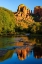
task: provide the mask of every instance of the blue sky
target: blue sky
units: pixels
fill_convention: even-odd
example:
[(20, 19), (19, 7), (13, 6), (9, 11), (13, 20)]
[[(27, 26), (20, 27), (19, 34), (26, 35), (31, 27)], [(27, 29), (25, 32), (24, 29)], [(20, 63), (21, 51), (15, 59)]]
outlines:
[(0, 0), (0, 6), (3, 7), (7, 8), (8, 9), (13, 11), (17, 11), (17, 9), (20, 4), (23, 4), (27, 6), (27, 8), (30, 8), (28, 9), (33, 10), (35, 6), (42, 6), (42, 0)]

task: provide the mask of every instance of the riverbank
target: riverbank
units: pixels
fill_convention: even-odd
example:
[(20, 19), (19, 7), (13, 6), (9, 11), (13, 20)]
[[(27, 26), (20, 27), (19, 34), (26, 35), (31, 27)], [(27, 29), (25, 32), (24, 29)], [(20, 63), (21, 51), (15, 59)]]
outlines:
[(40, 37), (38, 36), (42, 37), (42, 34), (37, 34), (25, 33), (14, 33), (12, 34), (6, 34), (0, 35), (0, 37), (6, 37), (17, 36), (26, 36), (37, 37), (35, 36)]

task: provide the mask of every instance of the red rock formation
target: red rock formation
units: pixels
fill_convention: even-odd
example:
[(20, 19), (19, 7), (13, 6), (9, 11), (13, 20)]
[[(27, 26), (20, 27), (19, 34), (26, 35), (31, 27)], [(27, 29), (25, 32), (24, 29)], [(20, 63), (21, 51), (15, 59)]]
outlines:
[(36, 15), (41, 17), (39, 20), (42, 21), (42, 8), (41, 6), (36, 6), (34, 9), (34, 14), (31, 9), (31, 13), (29, 9), (27, 9), (27, 8), (24, 4), (20, 4), (18, 7), (17, 12), (14, 12), (16, 20), (19, 21), (23, 20), (31, 22), (34, 22), (36, 20), (33, 20), (32, 15), (35, 14), (33, 15), (38, 14)]
[(42, 7), (40, 6), (36, 6), (34, 9), (34, 14), (38, 13), (41, 17), (42, 15)]
[(18, 6), (17, 12), (14, 13), (17, 20), (17, 21), (20, 20), (24, 19), (25, 21), (26, 17), (27, 19), (30, 14), (30, 10), (28, 9), (27, 8), (24, 4), (22, 4)]

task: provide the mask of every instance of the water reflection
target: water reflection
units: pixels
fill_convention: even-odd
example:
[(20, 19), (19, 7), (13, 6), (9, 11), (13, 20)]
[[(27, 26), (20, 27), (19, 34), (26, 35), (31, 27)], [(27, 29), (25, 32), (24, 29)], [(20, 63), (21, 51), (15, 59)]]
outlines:
[(3, 61), (12, 57), (13, 54), (16, 53), (19, 60), (25, 60), (27, 56), (30, 56), (30, 53), (34, 52), (33, 53), (34, 57), (37, 58), (42, 58), (42, 47), (40, 46), (35, 45), (37, 46), (33, 47), (35, 46), (28, 47), (26, 46), (25, 48), (25, 46), (21, 48), (21, 47), (13, 49), (14, 50), (0, 50), (0, 61)]
[(33, 50), (34, 56), (34, 57), (38, 59), (41, 58), (42, 58), (42, 46), (38, 45), (36, 45)]
[[(29, 54), (30, 51), (32, 51), (33, 47), (32, 45), (27, 46), (26, 44), (26, 46), (22, 46), (14, 47), (13, 46), (9, 48), (6, 48), (0, 49), (0, 61), (2, 61), (9, 58), (14, 54), (12, 53), (16, 53), (19, 60), (23, 60), (26, 59), (26, 58)], [(17, 45), (16, 44), (16, 46), (17, 46)]]
[(0, 60), (1, 62), (7, 59), (11, 58), (14, 52), (14, 50), (0, 50)]
[[(30, 60), (28, 59), (28, 55), (29, 57), (32, 56), (33, 57), (33, 59), (35, 58), (35, 59), (42, 59), (42, 37), (40, 37), (38, 38), (38, 37), (31, 37), (30, 35), (28, 38), (27, 36), (24, 37), (23, 35), (22, 37), (12, 37), (12, 38), (10, 38), (8, 37), (8, 38), (0, 38), (0, 62), (7, 60), (8, 59), (13, 57), (13, 54), (16, 54), (17, 55), (17, 57), (19, 60), (27, 60), (27, 59)], [(38, 62), (35, 60), (35, 62)], [(33, 55), (33, 56), (32, 55)], [(15, 58), (15, 57), (14, 57)], [(27, 61), (28, 62), (28, 61)]]
[(30, 51), (31, 51), (31, 48), (27, 47), (23, 49), (18, 49), (16, 50), (17, 54), (19, 60), (25, 60), (27, 56), (28, 56)]

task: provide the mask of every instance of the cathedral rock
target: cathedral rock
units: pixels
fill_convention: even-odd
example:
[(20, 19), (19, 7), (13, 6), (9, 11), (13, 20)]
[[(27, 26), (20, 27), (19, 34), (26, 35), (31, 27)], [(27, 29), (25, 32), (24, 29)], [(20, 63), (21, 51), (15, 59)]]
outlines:
[(21, 19), (25, 20), (29, 18), (30, 12), (29, 7), (27, 10), (27, 8), (24, 4), (20, 4), (18, 7), (17, 12), (14, 12), (15, 16), (17, 20), (23, 20)]

